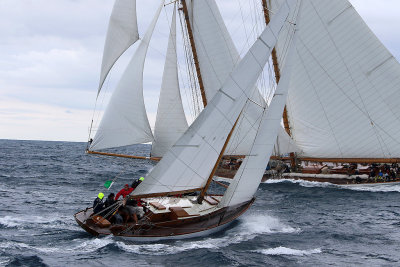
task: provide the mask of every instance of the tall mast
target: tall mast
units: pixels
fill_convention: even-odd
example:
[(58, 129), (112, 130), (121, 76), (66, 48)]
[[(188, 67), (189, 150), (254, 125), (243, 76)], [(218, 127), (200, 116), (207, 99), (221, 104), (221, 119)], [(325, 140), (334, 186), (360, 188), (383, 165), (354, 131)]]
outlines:
[[(277, 53), (276, 48), (273, 48), (271, 55), (273, 63), (276, 81), (278, 84), (279, 82), (281, 77), (279, 63), (277, 57)], [(290, 137), (292, 136), (291, 133), (288, 116), (287, 109), (286, 105), (285, 105), (283, 113), (283, 121), (285, 130)], [(264, 14), (265, 21), (267, 25), (270, 23), (270, 16), (269, 14), (267, 0), (261, 0)], [(294, 153), (292, 152), (290, 155), (291, 165), (293, 169), (296, 166)], [(269, 3), (271, 7), (271, 0), (269, 0)]]
[[(279, 63), (278, 64), (277, 53), (276, 48), (273, 48), (272, 55), (271, 53), (273, 63), (276, 81), (278, 84), (279, 82), (281, 77)], [(284, 127), (289, 136), (291, 136), (291, 131), (290, 129), (286, 106), (285, 105), (283, 116)], [(268, 7), (267, 0), (262, 0), (262, 4), (263, 8), (265, 21), (267, 25), (270, 23), (270, 16), (268, 11)]]
[(233, 126), (229, 134), (228, 135), (223, 147), (215, 164), (208, 179), (206, 184), (202, 190), (201, 191), (199, 196), (197, 200), (199, 204), (201, 204), (208, 189), (210, 184), (211, 184), (214, 175), (223, 156), (227, 146), (230, 140), (234, 130), (235, 129), (240, 117), (242, 113), (240, 113)]
[(193, 33), (189, 17), (189, 14), (186, 2), (186, 0), (181, 0), (183, 13), (184, 13), (185, 20), (188, 32), (190, 42), (195, 66), (199, 84), (201, 94), (202, 98), (203, 105), (205, 108), (207, 104), (207, 100), (206, 96), (203, 82), (200, 69), (197, 52), (193, 35)]

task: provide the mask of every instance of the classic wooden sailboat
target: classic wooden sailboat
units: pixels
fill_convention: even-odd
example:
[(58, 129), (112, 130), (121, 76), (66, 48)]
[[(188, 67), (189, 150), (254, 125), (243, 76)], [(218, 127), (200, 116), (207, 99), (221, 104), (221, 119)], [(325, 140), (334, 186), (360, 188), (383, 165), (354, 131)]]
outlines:
[[(371, 31), (348, 0), (329, 1), (325, 0), (305, 0), (293, 10), (292, 14), (301, 13), (297, 23), (300, 28), (305, 29), (298, 34), (299, 41), (296, 47), (294, 68), (287, 103), (287, 111), (284, 116), (285, 129), (302, 151), (283, 160), (292, 161), (292, 173), (285, 174), (284, 178), (304, 179), (314, 181), (328, 181), (341, 184), (354, 183), (361, 175), (348, 176), (335, 174), (335, 166), (329, 167), (328, 174), (313, 173), (307, 175), (307, 170), (303, 171), (297, 168), (307, 162), (319, 165), (330, 164), (354, 164), (361, 171), (369, 164), (393, 164), (394, 168), (400, 161), (400, 145), (399, 122), (400, 106), (395, 103), (400, 95), (400, 64)], [(279, 81), (279, 68), (283, 63), (284, 58), (281, 52), (285, 47), (284, 31), (276, 47), (276, 56), (273, 57), (277, 80)], [(266, 18), (282, 3), (278, 0), (264, 1)], [(368, 175), (363, 175), (361, 183), (373, 184), (374, 178), (368, 179)], [(392, 178), (393, 184), (398, 179)], [(277, 155), (276, 159), (283, 159)]]
[[(88, 153), (142, 159), (148, 159), (159, 160), (188, 127), (180, 96), (176, 55), (176, 41), (171, 39), (167, 52), (162, 85), (156, 121), (153, 135), (147, 116), (143, 96), (143, 77), (144, 63), (151, 36), (157, 21), (156, 17), (142, 40), (136, 52), (114, 92), (92, 142), (88, 147)], [(193, 63), (192, 79), (199, 90), (203, 107), (207, 107), (207, 100), (212, 99), (240, 59), (239, 55), (223, 21), (222, 17), (214, 0), (200, 1), (185, 1), (179, 1), (185, 28), (181, 30), (189, 47), (187, 57), (189, 62)], [(117, 1), (114, 8), (110, 23), (105, 47), (99, 88), (99, 92), (108, 72), (124, 51), (137, 40), (137, 35), (136, 16), (134, 1), (126, 1), (124, 8), (123, 1)], [(226, 155), (242, 156), (247, 154), (254, 139), (263, 109), (258, 108), (265, 105), (265, 100), (256, 89), (252, 104), (247, 104), (238, 122), (240, 126), (235, 131), (226, 151)], [(141, 143), (152, 142), (151, 154), (147, 156), (123, 155), (101, 151), (105, 149)], [(299, 150), (281, 127), (277, 144), (283, 154)], [(115, 44), (115, 36), (127, 35)], [(129, 25), (129, 31), (123, 31), (119, 28)], [(119, 24), (115, 23), (117, 17)], [(176, 29), (173, 23), (172, 29)]]
[[(149, 209), (143, 218), (137, 223), (130, 223), (123, 225), (115, 225), (103, 224), (104, 219), (98, 219), (91, 208), (79, 212), (74, 216), (79, 225), (88, 232), (94, 235), (113, 235), (130, 239), (146, 241), (151, 240), (192, 237), (211, 233), (227, 226), (250, 207), (254, 200), (254, 195), (259, 185), (266, 166), (273, 151), (280, 128), (280, 122), (286, 101), (291, 73), (291, 63), (296, 37), (294, 25), (287, 22), (290, 11), (296, 4), (296, 0), (286, 0), (282, 4), (264, 31), (239, 63), (234, 66), (232, 71), (193, 123), (165, 153), (160, 161), (147, 175), (142, 183), (130, 194), (129, 198), (142, 200)], [(290, 29), (290, 46), (282, 76), (269, 107), (265, 103), (256, 105), (261, 112), (253, 139), (238, 171), (223, 195), (214, 195), (207, 193), (212, 180), (219, 162), (224, 154), (235, 131), (240, 128), (239, 121), (245, 116), (250, 103), (255, 103), (254, 98), (257, 94), (256, 82), (268, 61), (281, 30), (289, 24)], [(124, 203), (118, 202), (107, 211), (106, 217), (112, 214)], [(174, 27), (172, 27), (169, 44), (173, 44)], [(92, 146), (99, 146), (101, 139), (93, 141)], [(119, 92), (115, 98), (115, 92), (111, 101), (119, 100)], [(156, 14), (157, 18), (163, 5), (163, 0)], [(185, 195), (195, 192), (195, 196)], [(124, 77), (120, 83), (125, 84)], [(155, 24), (156, 17), (150, 27)], [(101, 138), (108, 141), (107, 136)]]

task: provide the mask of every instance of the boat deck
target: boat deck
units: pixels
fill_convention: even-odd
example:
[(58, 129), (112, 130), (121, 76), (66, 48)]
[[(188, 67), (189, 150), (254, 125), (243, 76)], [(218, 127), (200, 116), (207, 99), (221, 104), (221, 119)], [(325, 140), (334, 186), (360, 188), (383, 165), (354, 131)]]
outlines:
[[(252, 204), (250, 202), (232, 211), (226, 212), (226, 208), (221, 208), (217, 205), (221, 200), (223, 196), (214, 195), (205, 197), (201, 205), (197, 203), (197, 196), (169, 197), (152, 198), (142, 199), (146, 204), (148, 210), (144, 217), (136, 224), (132, 222), (123, 224), (113, 224), (109, 226), (102, 227), (92, 219), (93, 213), (92, 208), (81, 211), (75, 214), (75, 219), (82, 228), (91, 234), (97, 236), (102, 235), (135, 236), (143, 236), (147, 237), (152, 236), (154, 232), (157, 236), (174, 235), (184, 235), (189, 232), (196, 232), (209, 229), (214, 228), (225, 223), (225, 218), (228, 222), (236, 218), (234, 214), (244, 212)], [(192, 229), (200, 229), (197, 231)]]

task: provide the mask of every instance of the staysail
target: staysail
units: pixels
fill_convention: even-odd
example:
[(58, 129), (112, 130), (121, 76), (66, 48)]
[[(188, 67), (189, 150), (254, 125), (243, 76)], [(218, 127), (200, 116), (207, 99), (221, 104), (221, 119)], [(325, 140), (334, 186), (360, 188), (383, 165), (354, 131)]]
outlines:
[(145, 60), (150, 40), (161, 11), (163, 7), (164, 1), (162, 1), (146, 33), (122, 76), (120, 81), (112, 96), (104, 114), (99, 127), (91, 145), (89, 150), (95, 150), (149, 142), (153, 141), (153, 135), (148, 120), (143, 97), (143, 72)]
[(183, 192), (191, 190), (198, 190), (204, 187), (215, 164), (228, 135), (248, 100), (252, 95), (255, 88), (254, 86), (266, 63), (276, 42), (276, 38), (285, 22), (289, 13), (290, 5), (293, 5), (293, 1), (289, 0), (282, 7), (245, 56), (235, 68), (223, 85), (189, 128), (153, 169), (132, 194), (137, 196), (146, 195), (160, 195), (175, 192)]
[(112, 67), (121, 55), (133, 44), (139, 39), (136, 10), (136, 0), (116, 0), (110, 19), (104, 48), (103, 55), (98, 93), (99, 94), (103, 84), (108, 74)]
[[(397, 102), (400, 97), (400, 64), (371, 31), (350, 3), (346, 0), (302, 0), (301, 13), (298, 24), (301, 29), (298, 34), (294, 63), (287, 105), (293, 137), (305, 154), (301, 156), (317, 158), (400, 158), (400, 106)], [(281, 36), (277, 46), (281, 61), (285, 39)], [(272, 11), (283, 1), (273, 0)]]
[(168, 150), (188, 128), (188, 126), (183, 107), (181, 97), (179, 85), (176, 46), (176, 10), (174, 8), (168, 45), (160, 95), (154, 132), (154, 141), (152, 145), (151, 156), (154, 157), (162, 157)]
[(222, 207), (233, 206), (251, 200), (256, 192), (265, 171), (265, 167), (268, 163), (272, 154), (279, 130), (283, 112), (285, 106), (288, 93), (292, 65), (291, 62), (293, 55), (295, 41), (294, 39), (288, 56), (288, 62), (286, 63), (279, 83), (268, 109), (264, 109), (263, 117), (255, 139), (249, 154), (243, 161), (233, 180), (230, 184), (223, 198), (219, 204)]

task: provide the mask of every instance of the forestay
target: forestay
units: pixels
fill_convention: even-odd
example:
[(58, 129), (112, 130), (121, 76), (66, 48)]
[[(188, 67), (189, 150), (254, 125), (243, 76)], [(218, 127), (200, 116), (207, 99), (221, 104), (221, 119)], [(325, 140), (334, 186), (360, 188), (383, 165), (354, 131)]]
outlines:
[(178, 192), (186, 190), (193, 190), (204, 187), (216, 162), (228, 135), (247, 101), (253, 93), (255, 84), (267, 61), (276, 42), (276, 39), (289, 13), (289, 5), (292, 1), (287, 2), (282, 7), (243, 59), (236, 67), (218, 92), (185, 133), (165, 155), (133, 193), (135, 195), (167, 194), (171, 192)]
[(281, 78), (269, 107), (264, 110), (262, 120), (255, 139), (252, 145), (250, 154), (243, 161), (233, 180), (230, 184), (223, 198), (219, 204), (221, 207), (234, 206), (251, 200), (256, 192), (265, 171), (265, 167), (268, 163), (272, 154), (277, 137), (284, 108), (286, 103), (291, 73), (291, 59), (293, 55), (295, 41), (294, 39), (291, 47), (285, 67), (282, 72)]
[[(304, 156), (327, 158), (400, 158), (400, 106), (397, 101), (400, 97), (400, 64), (371, 31), (349, 2), (345, 0), (303, 0), (300, 17), (298, 24), (301, 29), (298, 35), (293, 73), (289, 89), (288, 108), (290, 124), (294, 139), (304, 152)], [(278, 54), (286, 44), (283, 34), (278, 42)], [(273, 9), (282, 1), (273, 0)]]
[(164, 1), (162, 1), (146, 33), (121, 78), (113, 94), (107, 107), (93, 141), (89, 150), (97, 150), (107, 148), (116, 147), (153, 141), (153, 136), (146, 113), (143, 96), (143, 72), (146, 55), (151, 37), (164, 3)]
[(136, 0), (116, 0), (110, 19), (104, 49), (98, 93), (99, 93), (108, 74), (112, 67), (121, 55), (133, 44), (139, 39), (136, 9)]
[[(205, 88), (207, 99), (210, 100), (221, 86), (239, 61), (240, 57), (238, 52), (226, 27), (215, 0), (193, 0), (186, 2), (191, 2), (192, 7), (189, 11), (193, 27), (193, 33), (195, 42), (202, 76)], [(267, 105), (258, 90), (256, 90), (251, 98), (253, 102), (248, 102), (236, 127), (225, 154), (230, 155), (247, 155), (251, 145), (255, 137), (263, 111), (263, 107)], [(279, 134), (282, 138), (278, 139), (281, 144), (276, 146), (281, 147), (280, 151), (282, 154), (299, 151), (293, 142), (289, 142), (293, 145), (282, 142), (291, 141), (282, 127)]]
[(176, 49), (176, 10), (174, 8), (168, 45), (160, 95), (154, 131), (154, 141), (152, 145), (151, 156), (154, 157), (162, 157), (168, 150), (188, 128), (188, 126), (184, 112), (181, 97), (178, 78), (177, 58)]

